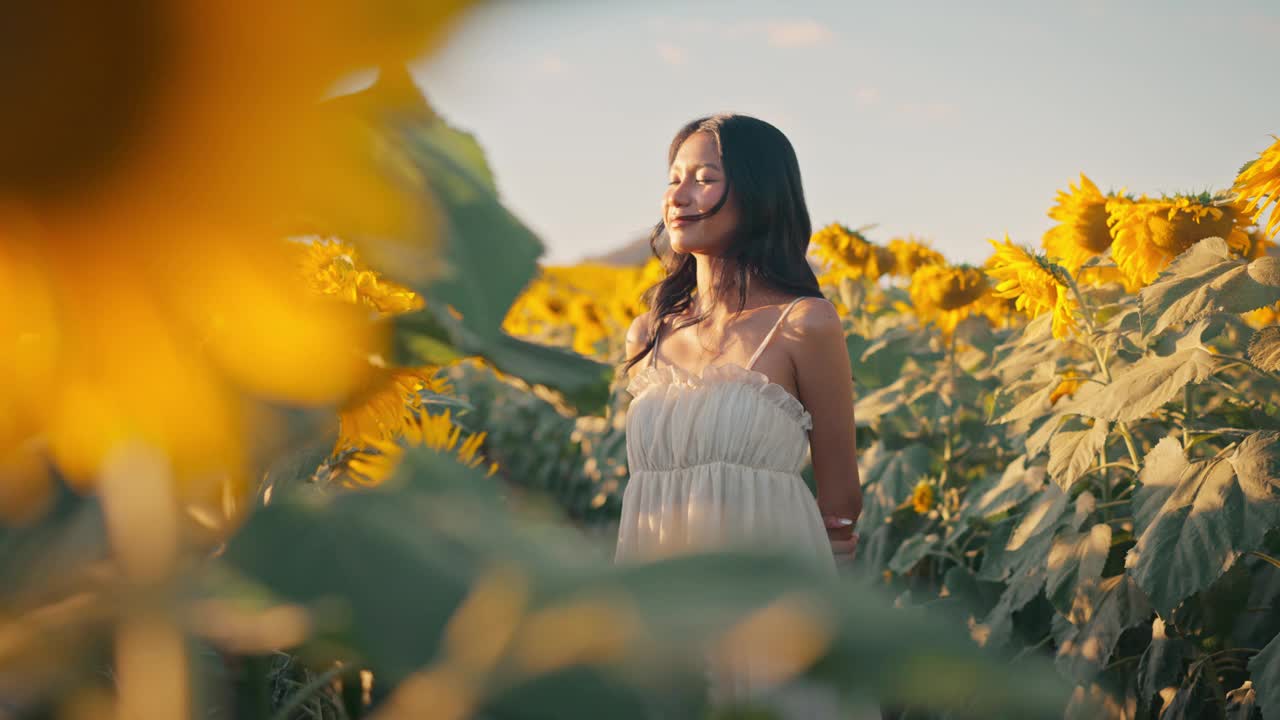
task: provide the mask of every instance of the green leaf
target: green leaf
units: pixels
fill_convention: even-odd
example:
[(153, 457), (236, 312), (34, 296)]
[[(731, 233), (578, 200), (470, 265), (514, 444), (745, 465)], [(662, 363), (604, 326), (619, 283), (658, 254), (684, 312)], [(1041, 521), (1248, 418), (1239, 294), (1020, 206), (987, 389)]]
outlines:
[(1137, 693), (1140, 712), (1144, 713), (1150, 708), (1152, 699), (1163, 689), (1176, 683), (1182, 673), (1182, 664), (1191, 652), (1191, 647), (1187, 641), (1178, 637), (1168, 637), (1164, 620), (1157, 615), (1152, 622), (1152, 639), (1140, 660), (1137, 673)]
[(914, 535), (900, 545), (897, 551), (888, 563), (888, 568), (895, 573), (902, 574), (909, 571), (929, 554), (939, 544), (940, 536), (934, 532), (926, 535)]
[(1112, 536), (1111, 527), (1105, 523), (1097, 523), (1087, 532), (1067, 531), (1056, 537), (1048, 555), (1045, 592), (1048, 599), (1058, 611), (1065, 615), (1070, 615), (1078, 597), (1089, 590), (1100, 578), (1110, 549)]
[[(798, 666), (809, 678), (846, 691), (939, 709), (976, 703), (981, 715), (1044, 716), (1065, 701), (1065, 690), (1044, 665), (1020, 663), (1016, 684), (1002, 662), (975, 649), (963, 628), (909, 608), (894, 608), (886, 597), (791, 556), (764, 550), (693, 554), (631, 565), (615, 565), (588, 553), (577, 530), (538, 523), (505, 509), (497, 482), (434, 451), (416, 449), (407, 454), (395, 478), (375, 490), (339, 494), (322, 502), (283, 501), (255, 513), (223, 554), (226, 561), (279, 596), (311, 608), (321, 638), (391, 684), (440, 657), (446, 627), (480, 576), (501, 565), (518, 580), (494, 587), (508, 598), (518, 587), (527, 588), (527, 602), (518, 616), (522, 624), (541, 611), (574, 608), (573, 623), (590, 622), (593, 615), (577, 612), (575, 602), (591, 602), (608, 611), (637, 630), (627, 635), (616, 661), (585, 658), (545, 673), (505, 658), (482, 684), (488, 700), (507, 708), (523, 699), (550, 714), (550, 703), (585, 698), (596, 708), (617, 703), (627, 717), (644, 698), (664, 699), (674, 679), (682, 688), (701, 671), (698, 661), (702, 650), (753, 616), (775, 633), (793, 626), (819, 639), (817, 663)], [(781, 602), (793, 609), (762, 617), (756, 614)], [(567, 633), (564, 643), (581, 642), (582, 633)], [(542, 643), (526, 650), (557, 650)]]
[(1265, 717), (1270, 718), (1273, 714), (1280, 713), (1280, 636), (1276, 636), (1249, 661), (1248, 668), (1257, 696), (1258, 704), (1262, 709)]
[(966, 567), (957, 565), (951, 567), (945, 574), (943, 584), (944, 597), (930, 603), (930, 607), (935, 607), (954, 614), (966, 626), (987, 616), (998, 601), (1004, 589), (1001, 583), (982, 580)]
[(1126, 575), (1118, 575), (1102, 580), (1090, 593), (1092, 601), (1082, 609), (1082, 622), (1075, 624), (1067, 632), (1058, 650), (1056, 664), (1066, 677), (1084, 682), (1095, 676), (1109, 660), (1117, 640), (1125, 629), (1147, 621), (1151, 614), (1151, 606), (1141, 588)]
[(1007, 551), (1016, 552), (1031, 539), (1055, 528), (1069, 504), (1069, 496), (1056, 485), (1045, 485), (1016, 527), (1006, 547)]
[(1044, 449), (1049, 446), (1052, 439), (1061, 429), (1067, 419), (1071, 417), (1073, 413), (1060, 411), (1047, 416), (1034, 431), (1027, 436), (1025, 442), (1025, 449), (1026, 457), (1033, 459), (1037, 458)]
[[(420, 293), (427, 300), (427, 310), (443, 319), (451, 307), (460, 314), (467, 331), (488, 342), (496, 341), (507, 310), (536, 272), (536, 260), (544, 251), (541, 241), (500, 203), (495, 182), (482, 150), (472, 135), (448, 125), (432, 108), (404, 67), (389, 67), (368, 89), (328, 101), (335, 107), (350, 109), (384, 137), (389, 164), (405, 178), (406, 186), (419, 193), (438, 223), (436, 242), (395, 238), (365, 238), (359, 243), (374, 268)], [(431, 257), (423, 257), (424, 248), (431, 249)]]
[(929, 450), (925, 445), (913, 444), (897, 450), (887, 450), (882, 440), (868, 451), (864, 462), (869, 463), (864, 482), (864, 509), (860, 519), (860, 528), (874, 528), (885, 521), (901, 503), (909, 497), (917, 481), (928, 472), (931, 458)]
[(433, 190), (447, 222), (443, 260), (447, 272), (421, 289), (429, 309), (443, 315), (449, 305), (459, 312), (467, 329), (481, 338), (492, 342), (499, 338), (502, 323), (511, 304), (535, 274), (537, 258), (544, 252), (541, 241), (500, 204), (487, 169), (476, 159), (482, 155), (472, 136), (452, 128), (437, 118), (435, 122), (409, 129), (406, 138), (409, 152)]
[(1227, 693), (1225, 697), (1226, 702), (1225, 711), (1226, 720), (1256, 720), (1260, 712), (1257, 706), (1257, 696), (1251, 680), (1246, 680), (1242, 686)]
[[(1268, 531), (1280, 524), (1280, 475), (1277, 471), (1277, 433), (1256, 433), (1247, 437), (1231, 454), (1193, 463), (1182, 469), (1172, 490), (1168, 489), (1169, 474), (1159, 479), (1162, 484), (1136, 497), (1135, 524), (1146, 526), (1126, 558), (1126, 568), (1149, 595), (1156, 608), (1166, 617), (1183, 599), (1207, 587), (1230, 567), (1241, 553), (1260, 548)], [(1169, 459), (1169, 467), (1177, 467), (1176, 459)], [(1151, 512), (1156, 503), (1160, 503), (1158, 511)]]
[(1046, 472), (1043, 466), (1026, 467), (1026, 456), (1019, 456), (1006, 465), (998, 481), (988, 487), (984, 484), (971, 489), (968, 494), (957, 520), (957, 524), (1002, 513), (1041, 490), (1045, 485)]
[(1280, 371), (1280, 326), (1272, 325), (1258, 330), (1251, 339), (1248, 350), (1248, 357), (1256, 365), (1264, 370), (1271, 372)]
[(1186, 683), (1179, 687), (1170, 701), (1160, 712), (1160, 720), (1200, 720), (1217, 715), (1221, 699), (1216, 694), (1215, 689), (1210, 686), (1203, 672), (1198, 672)]
[(1133, 421), (1146, 417), (1178, 395), (1186, 384), (1204, 382), (1217, 368), (1216, 361), (1200, 342), (1201, 334), (1208, 324), (1202, 321), (1194, 326), (1177, 341), (1175, 351), (1166, 356), (1146, 356), (1116, 374), (1108, 385), (1090, 383), (1082, 386), (1074, 399), (1059, 402), (1060, 409), (1092, 417), (1118, 421)]
[(1243, 313), (1280, 301), (1280, 259), (1266, 255), (1251, 262), (1233, 257), (1224, 239), (1213, 237), (1197, 242), (1176, 258), (1155, 282), (1140, 291), (1140, 301), (1144, 332), (1150, 334), (1198, 320), (1212, 313)]
[[(566, 404), (580, 414), (599, 414), (609, 401), (611, 384), (616, 380), (614, 366), (600, 362), (566, 349), (529, 342), (500, 331), (495, 338), (487, 338), (473, 333), (465, 325), (447, 316), (442, 318), (426, 311), (399, 316), (393, 319), (397, 341), (394, 362), (407, 365), (450, 361), (458, 357), (473, 356), (483, 357), (500, 371), (531, 385), (540, 385), (558, 392)], [(443, 348), (442, 355), (433, 355), (430, 348)], [(434, 344), (424, 345), (424, 340), (433, 340)]]
[(1006, 587), (996, 604), (979, 625), (974, 628), (973, 634), (979, 645), (985, 648), (998, 649), (1008, 645), (1012, 637), (1014, 614), (1031, 602), (1043, 589), (1046, 577), (1045, 566), (1041, 563), (1030, 564), (1027, 571), (1014, 576)]
[(1066, 491), (1090, 468), (1096, 463), (1100, 451), (1105, 445), (1109, 430), (1109, 424), (1105, 419), (1094, 420), (1092, 427), (1086, 427), (1082, 422), (1076, 421), (1068, 428), (1060, 429), (1050, 442), (1048, 472), (1057, 486)]
[(1140, 535), (1149, 527), (1170, 495), (1176, 487), (1182, 474), (1189, 466), (1181, 444), (1176, 436), (1170, 435), (1160, 440), (1146, 456), (1138, 476), (1139, 486), (1134, 493), (1134, 498), (1132, 504), (1135, 522), (1135, 533)]

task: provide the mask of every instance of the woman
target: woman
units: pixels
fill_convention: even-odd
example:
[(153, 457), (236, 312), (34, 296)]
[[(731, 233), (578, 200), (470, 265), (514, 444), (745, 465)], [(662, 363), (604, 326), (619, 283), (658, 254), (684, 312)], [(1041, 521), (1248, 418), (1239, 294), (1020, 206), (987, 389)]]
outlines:
[[(791, 549), (829, 572), (852, 559), (858, 537), (852, 530), (863, 504), (855, 452), (851, 367), (840, 317), (822, 294), (805, 256), (811, 232), (795, 151), (779, 129), (752, 117), (729, 114), (695, 119), (677, 133), (668, 152), (669, 182), (650, 242), (656, 254), (664, 232), (672, 250), (667, 276), (645, 296), (652, 310), (634, 319), (626, 338), (627, 391), (632, 395), (626, 434), (630, 481), (624, 493), (616, 562), (641, 561), (675, 553), (753, 542)], [(739, 672), (712, 678), (713, 701), (735, 700), (753, 691)], [(817, 502), (800, 475), (807, 454), (813, 463)]]

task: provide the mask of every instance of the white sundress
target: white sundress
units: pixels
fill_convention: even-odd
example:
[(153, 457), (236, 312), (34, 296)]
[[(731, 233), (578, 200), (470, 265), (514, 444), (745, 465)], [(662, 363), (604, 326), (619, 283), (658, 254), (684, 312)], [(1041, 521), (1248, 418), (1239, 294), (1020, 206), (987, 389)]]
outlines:
[[(808, 434), (813, 420), (798, 398), (752, 367), (794, 305), (802, 298), (789, 302), (746, 366), (729, 363), (711, 365), (700, 373), (656, 364), (657, 342), (647, 367), (632, 377), (626, 389), (633, 399), (625, 422), (629, 481), (624, 491), (615, 563), (642, 562), (680, 553), (760, 543), (772, 549), (791, 550), (833, 575), (837, 572), (830, 541), (814, 497), (800, 475), (809, 453)], [(710, 699), (715, 704), (748, 698), (761, 689), (746, 658), (736, 658), (732, 666), (723, 662), (709, 666)], [(835, 717), (833, 708), (822, 712), (811, 705), (820, 699), (827, 709), (834, 699), (815, 698), (805, 692), (805, 708), (783, 713), (784, 717)]]

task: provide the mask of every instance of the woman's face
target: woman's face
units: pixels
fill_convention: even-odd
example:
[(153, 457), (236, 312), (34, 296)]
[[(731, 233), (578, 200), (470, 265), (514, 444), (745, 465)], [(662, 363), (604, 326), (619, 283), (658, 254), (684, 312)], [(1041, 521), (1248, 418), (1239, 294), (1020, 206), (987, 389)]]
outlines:
[(662, 202), (663, 216), (672, 249), (676, 253), (695, 252), (710, 255), (721, 255), (729, 246), (739, 218), (738, 209), (732, 193), (721, 209), (713, 215), (701, 220), (680, 219), (705, 212), (716, 206), (727, 187), (718, 145), (714, 136), (705, 132), (695, 132), (680, 145), (669, 171), (668, 186)]

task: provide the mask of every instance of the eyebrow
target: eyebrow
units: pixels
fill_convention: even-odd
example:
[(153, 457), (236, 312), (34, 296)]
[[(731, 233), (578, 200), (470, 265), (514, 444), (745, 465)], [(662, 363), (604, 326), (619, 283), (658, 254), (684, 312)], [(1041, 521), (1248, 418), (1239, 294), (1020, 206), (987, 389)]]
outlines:
[[(691, 167), (695, 170), (702, 168), (711, 169), (723, 172), (723, 170), (718, 164), (714, 163), (700, 163)], [(672, 168), (677, 167), (673, 163)]]

